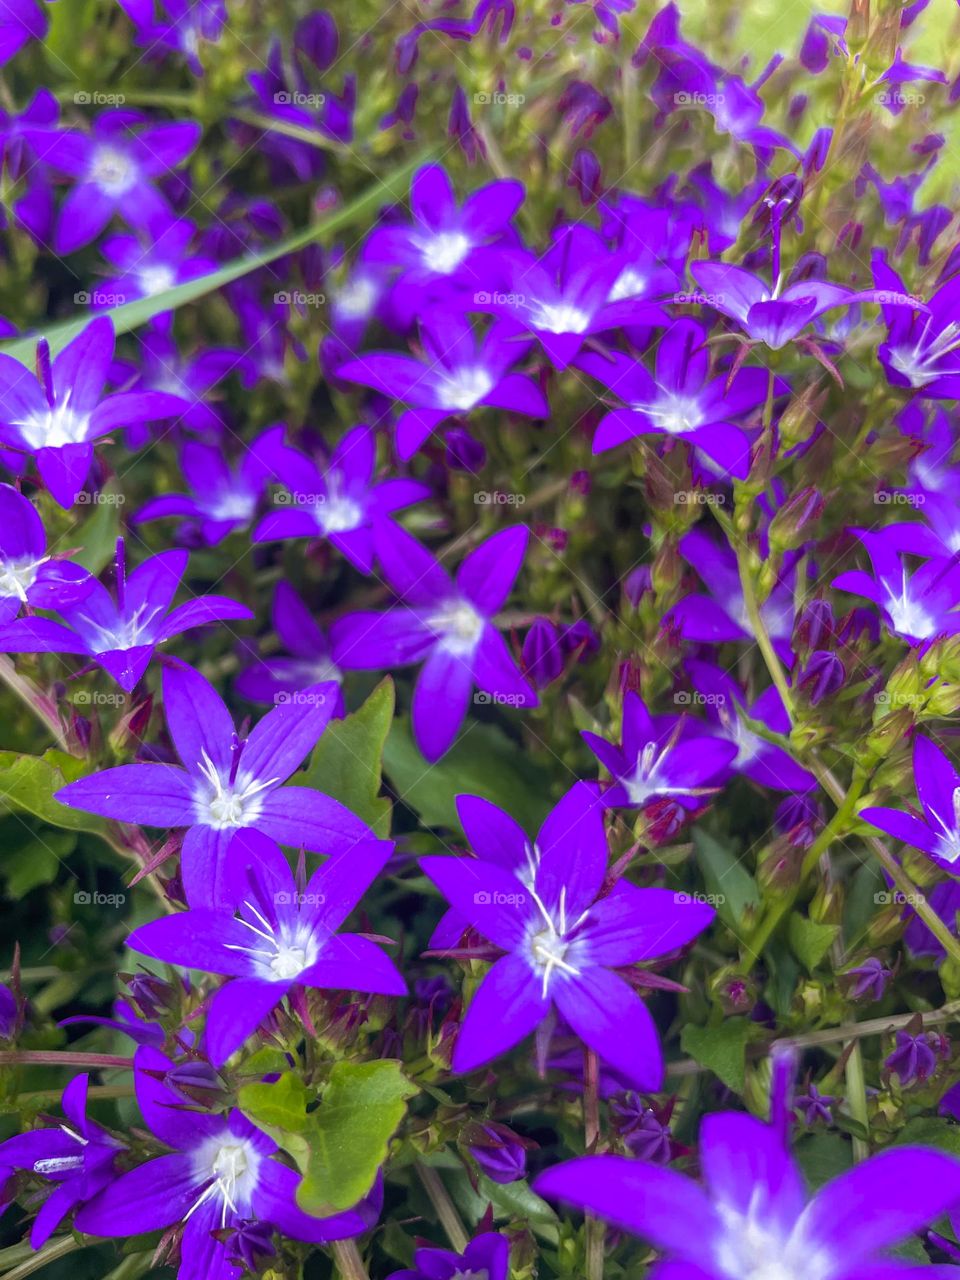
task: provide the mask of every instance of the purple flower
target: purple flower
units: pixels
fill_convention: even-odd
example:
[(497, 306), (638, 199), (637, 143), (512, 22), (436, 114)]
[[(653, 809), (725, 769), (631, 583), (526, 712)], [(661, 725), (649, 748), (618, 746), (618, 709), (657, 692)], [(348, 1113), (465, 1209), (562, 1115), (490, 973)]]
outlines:
[(870, 956), (861, 964), (846, 971), (846, 977), (855, 976), (855, 980), (848, 991), (851, 999), (860, 999), (867, 997), (874, 1001), (879, 1001), (885, 993), (887, 985), (893, 974), (877, 957)]
[[(330, 646), (306, 604), (289, 583), (283, 580), (277, 583), (272, 604), (272, 620), (273, 628), (289, 656), (265, 658), (242, 671), (234, 682), (237, 693), (251, 701), (281, 704), (297, 693), (314, 684), (333, 682), (339, 685), (344, 677), (330, 657)], [(334, 716), (342, 715), (343, 703), (341, 694), (336, 701)]]
[(501, 1125), (485, 1124), (480, 1126), (483, 1135), (475, 1138), (468, 1147), (469, 1152), (483, 1173), (495, 1183), (505, 1185), (526, 1177), (527, 1156), (525, 1147), (510, 1130)]
[(796, 1108), (801, 1114), (806, 1125), (812, 1127), (818, 1120), (826, 1124), (832, 1124), (833, 1120), (831, 1108), (837, 1101), (836, 1097), (821, 1094), (816, 1085), (811, 1082), (808, 1086), (806, 1094), (795, 1096), (793, 1101)]
[[(735, 553), (726, 543), (719, 544), (696, 527), (686, 534), (679, 542), (679, 552), (696, 570), (710, 594), (694, 594), (684, 597), (667, 614), (663, 625), (677, 626), (685, 639), (715, 644), (750, 639), (752, 630), (746, 610)], [(796, 571), (790, 566), (760, 608), (760, 614), (774, 647), (782, 661), (792, 665), (790, 642), (794, 619), (793, 581)]]
[(13, 1038), (16, 1033), (20, 1015), (16, 998), (7, 986), (0, 984), (0, 1039), (9, 1040)]
[(693, 262), (690, 269), (710, 305), (736, 322), (754, 340), (777, 350), (798, 337), (811, 321), (832, 308), (851, 305), (856, 302), (877, 300), (875, 291), (857, 292), (849, 288), (824, 281), (804, 279), (782, 289), (779, 275), (772, 289), (757, 275), (741, 267), (722, 263)]
[(39, 1249), (69, 1212), (76, 1206), (91, 1199), (114, 1178), (114, 1162), (124, 1146), (93, 1120), (86, 1118), (89, 1075), (78, 1075), (64, 1090), (60, 1103), (67, 1121), (54, 1128), (37, 1128), (0, 1144), (0, 1168), (19, 1169), (50, 1180), (56, 1185), (38, 1213), (31, 1230), (30, 1241), (33, 1249)]
[(796, 763), (786, 751), (765, 739), (748, 727), (745, 718), (758, 722), (778, 734), (789, 735), (790, 721), (778, 691), (772, 685), (750, 704), (734, 679), (720, 668), (704, 662), (691, 661), (686, 664), (698, 693), (702, 698), (710, 724), (715, 733), (735, 745), (737, 753), (729, 767), (732, 772), (741, 773), (762, 786), (789, 792), (806, 792), (817, 788), (816, 777)]
[[(483, 937), (507, 953), (495, 962), (471, 1000), (457, 1039), (452, 1064), (455, 1071), (464, 1073), (492, 1060), (536, 1030), (554, 1007), (581, 1039), (640, 1090), (660, 1089), (664, 1066), (656, 1026), (639, 996), (615, 969), (659, 957), (687, 944), (710, 924), (714, 909), (662, 889), (639, 889), (621, 880), (606, 896), (601, 896), (608, 856), (602, 806), (592, 785), (577, 782), (548, 816), (522, 868), (508, 870), (502, 863), (484, 859), (425, 857), (420, 864), (455, 909)], [(506, 827), (512, 821), (493, 806), (486, 806), (488, 818)], [(463, 798), (459, 806), (485, 804), (475, 798)]]
[(187, 220), (175, 219), (165, 214), (159, 224), (149, 227), (145, 236), (118, 235), (107, 238), (100, 247), (104, 257), (120, 274), (98, 285), (91, 298), (96, 306), (98, 294), (119, 296), (122, 302), (163, 293), (175, 286), (215, 271), (218, 263), (206, 256), (190, 256), (189, 249), (196, 233), (196, 226)]
[(189, 629), (227, 620), (253, 618), (251, 611), (237, 602), (222, 596), (198, 596), (175, 608), (170, 608), (187, 566), (188, 552), (173, 549), (149, 558), (127, 577), (123, 539), (117, 545), (115, 597), (97, 580), (91, 577), (79, 602), (58, 606), (62, 622), (37, 616), (19, 618), (0, 629), (0, 652), (15, 653), (50, 652), (84, 655), (95, 660), (125, 691), (131, 691), (142, 677), (158, 646)]
[(424, 662), (413, 693), (412, 720), (417, 742), (427, 761), (435, 762), (449, 749), (463, 721), (474, 684), (494, 700), (516, 706), (536, 706), (537, 698), (521, 675), (492, 619), (506, 602), (523, 561), (529, 533), (523, 525), (501, 530), (472, 551), (461, 564), (454, 581), (429, 551), (399, 527), (375, 530), (377, 552), (386, 578), (403, 603), (383, 613), (353, 613), (335, 623), (331, 631), (334, 661), (343, 669), (373, 669)]
[(204, 43), (214, 43), (218, 41), (227, 21), (226, 0), (161, 0), (160, 7), (163, 17), (158, 21), (155, 17), (154, 0), (120, 0), (121, 6), (136, 27), (136, 44), (151, 53), (160, 48), (179, 52), (194, 75), (203, 75), (203, 67), (199, 56)]
[(181, 851), (181, 873), (189, 904), (194, 907), (228, 908), (236, 902), (236, 885), (227, 854), (236, 830), (253, 828), (282, 844), (330, 854), (340, 852), (372, 837), (365, 825), (338, 802), (309, 787), (283, 786), (319, 738), (333, 712), (338, 689), (329, 683), (316, 685), (265, 715), (244, 739), (237, 734), (230, 713), (212, 686), (191, 667), (176, 665), (163, 671), (163, 697), (168, 729), (184, 767), (158, 763), (138, 763), (111, 768), (70, 783), (56, 794), (61, 803), (115, 820), (159, 827), (188, 827)]
[(550, 360), (559, 370), (567, 367), (576, 357), (587, 336), (627, 324), (650, 324), (667, 323), (663, 310), (628, 293), (611, 299), (629, 261), (629, 252), (611, 252), (598, 233), (587, 227), (576, 223), (560, 229), (548, 251), (540, 259), (520, 252), (503, 255), (508, 278), (503, 292), (474, 296), (475, 309), (493, 312), (535, 334)]
[(428, 485), (398, 476), (372, 484), (376, 460), (376, 435), (370, 427), (357, 425), (342, 438), (322, 470), (310, 459), (276, 439), (264, 453), (274, 473), (289, 490), (288, 503), (282, 510), (271, 512), (260, 521), (253, 533), (254, 543), (298, 537), (325, 537), (362, 573), (371, 574), (374, 560), (374, 526), (394, 512), (432, 496)]
[[(234, 370), (244, 372), (248, 366), (246, 356), (230, 348), (207, 347), (187, 357), (181, 356), (173, 335), (165, 325), (154, 323), (146, 329), (139, 344), (137, 365), (129, 367), (129, 375), (135, 379), (133, 388), (140, 391), (163, 392), (182, 398), (180, 409), (183, 425), (193, 431), (219, 434), (224, 428), (223, 418), (215, 406), (209, 403), (212, 388)], [(146, 439), (146, 431), (134, 433), (127, 429), (127, 438), (131, 447), (139, 447)]]
[(923, 813), (922, 818), (896, 808), (866, 807), (860, 811), (859, 817), (887, 834), (927, 853), (938, 866), (952, 874), (958, 874), (960, 854), (960, 775), (940, 748), (928, 738), (918, 735), (914, 740), (913, 759), (914, 778)]
[(960, 298), (960, 276), (955, 276), (942, 285), (925, 304), (910, 294), (900, 278), (887, 263), (883, 253), (877, 249), (873, 256), (874, 279), (880, 294), (882, 316), (888, 331), (886, 341), (878, 347), (877, 355), (889, 380), (893, 385), (912, 389), (925, 398), (953, 400), (960, 396), (960, 331), (955, 318)]
[(936, 1151), (906, 1146), (881, 1152), (829, 1182), (812, 1199), (778, 1129), (746, 1114), (714, 1113), (701, 1121), (699, 1157), (707, 1188), (671, 1169), (614, 1155), (585, 1156), (546, 1171), (533, 1184), (540, 1195), (569, 1202), (639, 1236), (669, 1256), (653, 1273), (665, 1280), (742, 1280), (776, 1275), (777, 1280), (918, 1280), (930, 1270), (887, 1260), (883, 1252), (940, 1215), (960, 1200), (960, 1161)]
[(652, 717), (638, 693), (628, 691), (623, 700), (622, 746), (618, 748), (598, 735), (584, 731), (583, 739), (613, 777), (613, 784), (603, 793), (603, 802), (608, 806), (644, 807), (654, 800), (676, 796), (685, 807), (695, 807), (695, 798), (718, 789), (709, 785), (729, 769), (739, 754), (735, 742), (708, 734), (681, 716)]
[(5, 0), (0, 18), (0, 65), (7, 64), (30, 39), (43, 40), (49, 27), (47, 17), (35, 0)]
[(562, 674), (564, 663), (564, 652), (561, 639), (554, 624), (548, 618), (542, 617), (534, 620), (524, 639), (522, 650), (523, 669), (536, 689), (545, 688)]
[(621, 1101), (611, 1100), (611, 1110), (618, 1130), (635, 1158), (649, 1160), (659, 1164), (668, 1164), (672, 1156), (672, 1140), (669, 1126), (663, 1122), (654, 1110), (645, 1104), (639, 1095), (632, 1090), (624, 1094)]
[(701, 450), (725, 472), (745, 479), (750, 465), (750, 442), (744, 431), (730, 420), (752, 414), (766, 400), (768, 377), (766, 370), (740, 367), (732, 377), (710, 377), (710, 359), (706, 331), (692, 319), (676, 321), (657, 345), (655, 377), (641, 363), (622, 353), (612, 352), (607, 355), (589, 353), (579, 358), (576, 365), (608, 387), (625, 404), (606, 413), (594, 434), (593, 453), (599, 453), (637, 437), (656, 433), (685, 441)]
[(0, 624), (12, 621), (25, 603), (32, 608), (57, 609), (75, 604), (90, 592), (92, 585), (91, 575), (80, 565), (46, 554), (46, 536), (40, 516), (31, 502), (10, 485), (0, 484)]
[(130, 226), (146, 229), (172, 215), (169, 205), (155, 184), (181, 165), (198, 144), (203, 131), (199, 124), (192, 122), (150, 124), (143, 115), (129, 110), (120, 109), (104, 112), (94, 121), (90, 135), (74, 131), (32, 131), (28, 137), (40, 160), (74, 180), (75, 185), (61, 206), (53, 245), (58, 254), (72, 253), (93, 241), (116, 213)]
[(509, 1243), (505, 1237), (497, 1233), (485, 1233), (475, 1237), (467, 1246), (462, 1255), (444, 1249), (428, 1247), (416, 1250), (414, 1257), (414, 1268), (391, 1273), (387, 1280), (507, 1280), (509, 1267)]
[(901, 1086), (907, 1087), (915, 1083), (923, 1083), (936, 1071), (938, 1059), (939, 1038), (930, 1032), (923, 1032), (912, 1036), (908, 1031), (900, 1029), (896, 1033), (896, 1046), (884, 1061), (885, 1068), (898, 1077)]
[(156, 1077), (169, 1074), (172, 1064), (160, 1051), (141, 1046), (134, 1058), (134, 1079), (138, 1104), (146, 1126), (171, 1152), (149, 1160), (118, 1177), (80, 1210), (76, 1219), (77, 1230), (97, 1236), (124, 1237), (184, 1224), (181, 1246), (180, 1280), (239, 1280), (240, 1270), (229, 1262), (232, 1245), (222, 1240), (219, 1233), (257, 1222), (294, 1239), (320, 1243), (361, 1234), (375, 1221), (378, 1210), (376, 1195), (343, 1213), (321, 1219), (302, 1212), (295, 1203), (299, 1174), (274, 1158), (278, 1145), (235, 1108), (224, 1116), (198, 1111), (190, 1100)]
[(263, 495), (270, 472), (269, 461), (271, 441), (282, 437), (283, 427), (269, 429), (244, 447), (244, 453), (238, 465), (231, 466), (221, 448), (192, 441), (185, 441), (180, 451), (180, 468), (192, 494), (167, 493), (148, 500), (132, 519), (134, 525), (164, 518), (177, 517), (184, 519), (180, 532), (185, 536), (194, 531), (205, 546), (215, 546), (231, 533), (246, 528), (251, 522)]
[(529, 344), (517, 341), (516, 327), (508, 323), (495, 324), (480, 340), (466, 317), (449, 314), (422, 317), (423, 360), (390, 352), (371, 351), (338, 367), (337, 377), (363, 385), (410, 406), (396, 421), (396, 447), (401, 460), (412, 457), (441, 422), (455, 414), (465, 414), (478, 407), (489, 406), (537, 418), (549, 417), (549, 407), (541, 390), (529, 377), (508, 371), (526, 353)]
[(66, 509), (72, 506), (88, 475), (93, 459), (93, 441), (117, 428), (177, 416), (186, 407), (180, 397), (157, 391), (129, 392), (103, 396), (114, 347), (113, 325), (107, 317), (94, 320), (51, 361), (46, 340), (37, 342), (37, 375), (11, 356), (0, 354), (0, 444), (35, 455), (39, 474), (57, 502)]
[(830, 585), (836, 590), (847, 591), (866, 597), (877, 605), (889, 630), (914, 645), (960, 631), (960, 615), (955, 610), (960, 594), (960, 568), (953, 559), (936, 558), (928, 561), (913, 573), (909, 573), (902, 559), (882, 534), (861, 532), (859, 536), (872, 561), (873, 576), (861, 570), (848, 571), (837, 576)]
[(389, 859), (394, 847), (391, 841), (360, 842), (325, 861), (304, 886), (298, 885), (279, 846), (254, 830), (236, 834), (228, 853), (241, 902), (234, 916), (221, 909), (195, 909), (161, 918), (135, 929), (127, 943), (134, 950), (166, 963), (226, 975), (230, 980), (218, 988), (208, 1006), (205, 1031), (206, 1050), (212, 1064), (219, 1068), (242, 1045), (294, 986), (405, 995), (405, 983), (390, 960), (367, 936), (336, 932)]

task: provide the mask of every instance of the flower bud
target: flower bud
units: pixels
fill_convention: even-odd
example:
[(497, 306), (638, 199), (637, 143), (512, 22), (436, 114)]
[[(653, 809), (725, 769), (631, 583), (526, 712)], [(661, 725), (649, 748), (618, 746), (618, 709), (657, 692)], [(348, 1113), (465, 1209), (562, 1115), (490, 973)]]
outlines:
[(488, 1123), (480, 1126), (480, 1134), (468, 1145), (467, 1149), (484, 1174), (493, 1181), (502, 1185), (521, 1180), (526, 1174), (526, 1150), (514, 1133), (504, 1125)]
[(560, 639), (556, 627), (547, 618), (541, 617), (536, 619), (525, 636), (522, 648), (522, 659), (524, 671), (536, 688), (543, 689), (554, 681), (563, 673), (563, 656)]

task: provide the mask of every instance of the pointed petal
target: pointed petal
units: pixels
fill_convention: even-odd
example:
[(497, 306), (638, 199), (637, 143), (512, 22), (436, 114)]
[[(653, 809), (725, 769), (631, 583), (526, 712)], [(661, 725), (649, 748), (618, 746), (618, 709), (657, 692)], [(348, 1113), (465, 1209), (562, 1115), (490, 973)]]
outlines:
[(540, 983), (525, 960), (518, 956), (508, 955), (497, 961), (482, 981), (472, 1000), (460, 1029), (453, 1055), (452, 1066), (455, 1073), (467, 1072), (495, 1058), (530, 1034), (541, 1022), (550, 1009), (550, 1002), (542, 997)]

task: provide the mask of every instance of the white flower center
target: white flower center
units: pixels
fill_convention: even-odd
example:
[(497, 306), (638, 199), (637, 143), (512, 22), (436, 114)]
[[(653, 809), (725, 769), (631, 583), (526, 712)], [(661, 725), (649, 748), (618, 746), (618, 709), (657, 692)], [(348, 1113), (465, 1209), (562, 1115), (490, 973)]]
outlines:
[(919, 602), (909, 597), (907, 585), (905, 581), (900, 597), (889, 593), (886, 607), (894, 630), (899, 634), (924, 639), (929, 638), (937, 632), (937, 622)]
[(138, 167), (128, 154), (118, 148), (108, 145), (96, 147), (88, 175), (90, 181), (100, 187), (106, 194), (116, 197), (125, 194), (136, 184), (138, 177)]
[(929, 368), (926, 356), (917, 349), (906, 348), (896, 348), (890, 351), (890, 363), (896, 371), (906, 378), (912, 387), (921, 388), (936, 380), (941, 375), (937, 370)]
[(493, 379), (485, 369), (474, 367), (469, 367), (452, 371), (444, 376), (441, 381), (441, 394), (445, 406), (463, 411), (472, 409), (489, 394), (493, 386)]
[(34, 583), (39, 569), (51, 557), (43, 557), (38, 560), (8, 561), (0, 565), (0, 597), (16, 596), (24, 603), (27, 598), (26, 592)]
[(672, 434), (683, 434), (695, 429), (702, 422), (702, 412), (700, 404), (696, 397), (663, 391), (658, 400), (649, 404), (637, 404), (632, 407), (646, 414), (661, 429)]
[(289, 982), (315, 963), (322, 948), (321, 940), (308, 923), (295, 920), (292, 924), (286, 921), (277, 926), (270, 923), (251, 902), (245, 900), (243, 906), (254, 920), (239, 914), (235, 920), (254, 935), (249, 946), (226, 944), (226, 948), (249, 956), (262, 978), (269, 982)]
[(48, 447), (56, 448), (64, 445), (82, 443), (87, 440), (89, 425), (89, 414), (79, 414), (70, 407), (68, 394), (62, 402), (36, 413), (25, 419), (12, 421), (12, 425), (19, 428), (26, 443), (33, 449)]
[(426, 619), (427, 625), (439, 634), (442, 650), (455, 656), (467, 656), (473, 653), (481, 637), (486, 620), (466, 600), (453, 600)]
[(204, 751), (199, 767), (204, 778), (194, 790), (194, 812), (198, 823), (220, 830), (252, 825), (260, 814), (265, 793), (277, 786), (281, 779), (260, 780), (240, 770), (232, 782), (222, 775)]
[(541, 304), (532, 321), (532, 327), (546, 332), (558, 334), (583, 334), (588, 329), (591, 321), (591, 315), (583, 309), (567, 303)]
[(199, 1145), (193, 1156), (194, 1171), (199, 1181), (207, 1184), (198, 1198), (184, 1216), (184, 1222), (202, 1205), (211, 1200), (219, 1201), (221, 1208), (221, 1227), (226, 1227), (228, 1210), (234, 1215), (248, 1217), (252, 1196), (258, 1183), (259, 1169), (263, 1157), (250, 1142), (225, 1132), (211, 1137)]
[(375, 283), (368, 277), (361, 276), (349, 281), (335, 294), (335, 304), (345, 317), (352, 319), (366, 318), (373, 310), (377, 303), (379, 291)]
[(554, 917), (531, 884), (528, 889), (539, 911), (541, 919), (530, 924), (527, 935), (528, 957), (534, 973), (541, 981), (541, 996), (546, 999), (555, 972), (575, 977), (581, 971), (570, 962), (568, 954), (574, 941), (572, 936), (587, 918), (587, 910), (569, 928), (566, 916), (566, 886), (560, 892), (558, 918)]
[(356, 501), (335, 491), (331, 491), (323, 502), (318, 502), (315, 507), (316, 521), (325, 534), (346, 532), (357, 528), (363, 524), (365, 515), (363, 507)]
[(457, 268), (469, 252), (472, 246), (470, 240), (461, 232), (443, 232), (420, 242), (420, 250), (425, 264), (430, 270), (439, 274), (449, 274)]
[(138, 274), (140, 286), (146, 296), (151, 297), (167, 290), (175, 284), (175, 274), (172, 268), (165, 264), (155, 264), (144, 267)]
[(807, 1239), (801, 1217), (786, 1237), (778, 1226), (764, 1221), (764, 1206), (759, 1202), (763, 1191), (757, 1190), (747, 1213), (743, 1214), (722, 1202), (717, 1205), (725, 1230), (717, 1250), (717, 1263), (721, 1271), (732, 1280), (829, 1280), (837, 1273), (834, 1261), (827, 1253)]
[(256, 507), (256, 498), (253, 494), (236, 491), (228, 491), (219, 495), (209, 509), (209, 513), (212, 518), (219, 520), (229, 520), (244, 521), (251, 518)]
[(646, 278), (631, 267), (627, 267), (620, 274), (614, 283), (608, 295), (608, 301), (612, 302), (630, 299), (643, 293), (647, 283)]
[(671, 786), (662, 775), (661, 771), (676, 741), (676, 732), (660, 751), (656, 742), (647, 742), (638, 756), (634, 772), (622, 781), (631, 805), (641, 805), (653, 797), (687, 793), (687, 788)]

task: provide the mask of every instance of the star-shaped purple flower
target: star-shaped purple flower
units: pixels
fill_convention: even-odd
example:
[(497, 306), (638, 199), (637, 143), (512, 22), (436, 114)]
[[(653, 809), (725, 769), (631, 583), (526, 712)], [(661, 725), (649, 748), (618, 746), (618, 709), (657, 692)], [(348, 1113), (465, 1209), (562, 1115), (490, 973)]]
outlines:
[(46, 536), (40, 516), (31, 502), (10, 485), (0, 484), (0, 624), (7, 623), (17, 616), (22, 605), (54, 610), (75, 604), (90, 592), (93, 580), (87, 570), (71, 561), (46, 554)]
[(427, 761), (436, 762), (450, 747), (466, 714), (471, 691), (476, 684), (491, 700), (515, 706), (535, 706), (538, 698), (521, 675), (492, 619), (506, 602), (524, 558), (529, 532), (523, 525), (501, 530), (472, 551), (461, 564), (454, 581), (431, 553), (398, 526), (376, 530), (376, 548), (386, 579), (403, 602), (384, 613), (355, 613), (338, 620), (330, 630), (334, 661), (343, 669), (373, 669), (424, 662), (414, 690), (412, 713), (415, 738)]
[(218, 988), (208, 1006), (205, 1033), (206, 1052), (214, 1066), (221, 1067), (295, 985), (403, 996), (407, 990), (402, 977), (384, 953), (367, 936), (336, 932), (389, 859), (395, 846), (389, 841), (360, 842), (327, 860), (306, 883), (296, 881), (278, 845), (253, 830), (236, 834), (228, 854), (240, 904), (236, 913), (202, 908), (160, 918), (133, 931), (127, 943), (133, 950), (170, 964), (226, 975), (230, 980)]
[(322, 469), (310, 458), (277, 440), (264, 453), (270, 467), (289, 491), (274, 500), (285, 499), (283, 509), (266, 514), (253, 532), (254, 543), (298, 537), (326, 538), (362, 573), (371, 574), (374, 560), (374, 525), (394, 512), (432, 496), (428, 485), (399, 476), (372, 483), (376, 462), (376, 435), (369, 426), (357, 425), (343, 437)]
[[(847, 571), (834, 578), (831, 585), (835, 590), (851, 592), (865, 597), (877, 605), (889, 630), (914, 645), (923, 644), (943, 635), (960, 633), (960, 613), (956, 609), (960, 594), (960, 568), (955, 557), (930, 559), (911, 574), (889, 538), (880, 533), (861, 532), (859, 536), (872, 561), (873, 576), (861, 570)], [(894, 533), (894, 544), (900, 536)]]
[(338, 367), (337, 377), (369, 387), (409, 406), (396, 421), (396, 447), (401, 460), (412, 457), (441, 422), (455, 414), (465, 414), (483, 405), (537, 418), (549, 417), (549, 406), (540, 388), (529, 377), (509, 371), (528, 351), (530, 343), (519, 340), (515, 324), (495, 324), (479, 339), (467, 317), (450, 314), (431, 314), (421, 319), (422, 359), (384, 351), (371, 351)]
[(198, 596), (175, 608), (170, 608), (187, 566), (188, 552), (172, 550), (150, 557), (127, 577), (122, 538), (117, 545), (115, 597), (96, 579), (91, 577), (79, 602), (58, 606), (62, 622), (38, 616), (22, 617), (0, 628), (0, 652), (15, 653), (50, 652), (84, 655), (93, 659), (126, 691), (131, 691), (140, 680), (159, 645), (189, 629), (227, 620), (250, 619), (254, 616), (247, 607), (224, 596)]
[(416, 1249), (414, 1256), (414, 1268), (392, 1272), (386, 1280), (508, 1280), (510, 1245), (506, 1237), (494, 1232), (487, 1232), (479, 1235), (469, 1242), (462, 1254), (439, 1248), (427, 1247)]
[(56, 793), (61, 803), (115, 820), (159, 827), (188, 827), (181, 851), (181, 874), (190, 906), (226, 909), (234, 904), (236, 888), (227, 853), (235, 832), (252, 827), (280, 843), (329, 854), (340, 852), (373, 836), (363, 822), (338, 802), (309, 787), (283, 786), (318, 740), (333, 712), (338, 691), (335, 685), (317, 684), (266, 714), (244, 739), (238, 735), (227, 707), (206, 679), (190, 667), (180, 664), (163, 670), (163, 699), (168, 729), (184, 767), (160, 763), (138, 763), (111, 768), (75, 781)]
[(713, 908), (664, 889), (639, 889), (621, 880), (603, 896), (608, 854), (602, 807), (593, 786), (577, 782), (547, 817), (522, 869), (510, 871), (501, 863), (481, 858), (425, 857), (420, 865), (458, 913), (482, 936), (507, 953), (495, 962), (472, 999), (457, 1038), (452, 1069), (465, 1073), (495, 1058), (534, 1031), (554, 1008), (588, 1046), (639, 1089), (656, 1092), (662, 1084), (663, 1062), (656, 1026), (640, 997), (615, 970), (661, 956), (687, 944), (711, 923)]
[(954, 875), (960, 874), (960, 775), (952, 763), (939, 747), (928, 738), (918, 735), (914, 741), (913, 756), (914, 777), (923, 817), (896, 808), (884, 807), (866, 807), (859, 812), (860, 818), (897, 839), (926, 853), (942, 869)]
[(40, 475), (57, 502), (66, 509), (72, 506), (87, 477), (93, 460), (93, 441), (115, 429), (179, 415), (186, 406), (178, 396), (156, 391), (127, 392), (103, 396), (114, 348), (114, 331), (109, 318), (96, 318), (52, 360), (46, 340), (38, 341), (36, 375), (11, 356), (0, 354), (0, 444), (34, 455)]
[[(317, 683), (334, 682), (339, 685), (344, 677), (333, 661), (329, 643), (305, 602), (288, 582), (282, 580), (277, 583), (272, 603), (272, 626), (277, 636), (289, 656), (267, 657), (255, 662), (240, 673), (235, 682), (236, 693), (254, 702), (281, 703), (305, 688)], [(335, 717), (343, 713), (342, 694), (336, 704)]]

